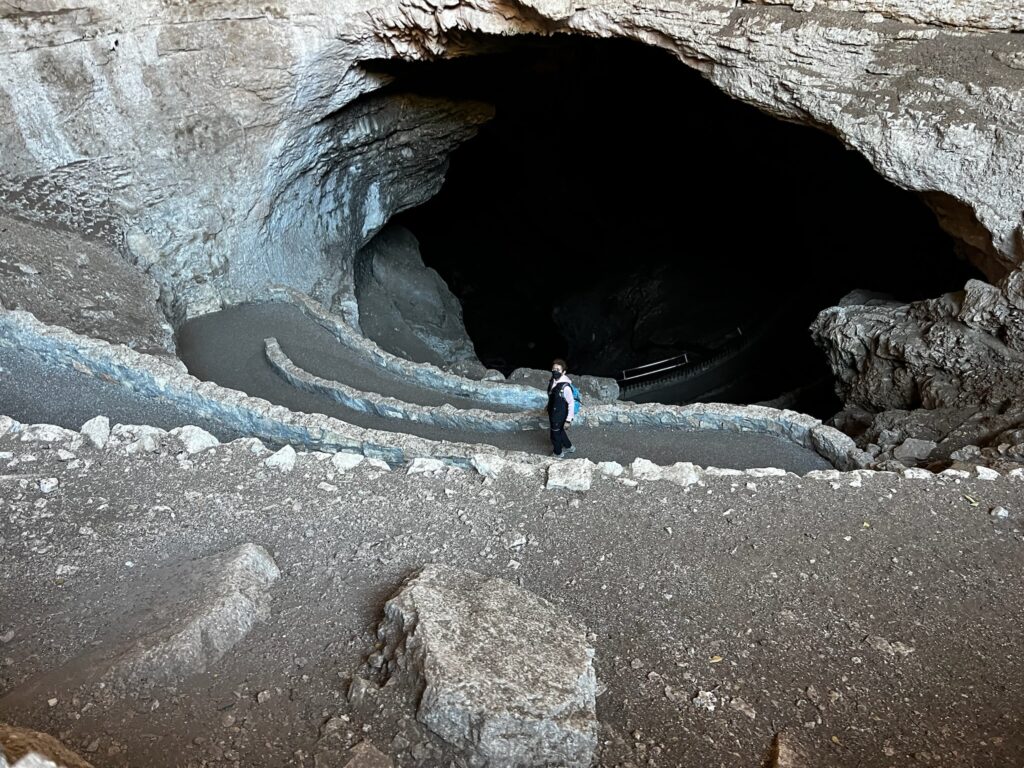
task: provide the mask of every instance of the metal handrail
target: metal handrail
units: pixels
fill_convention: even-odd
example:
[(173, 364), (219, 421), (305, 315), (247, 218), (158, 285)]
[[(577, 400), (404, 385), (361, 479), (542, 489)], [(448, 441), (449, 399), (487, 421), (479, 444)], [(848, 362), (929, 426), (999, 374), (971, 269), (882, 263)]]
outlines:
[[(656, 375), (681, 368), (690, 363), (689, 353), (684, 353), (677, 356), (628, 369), (622, 370), (621, 375), (617, 380), (621, 384), (638, 379)], [(735, 330), (740, 337), (744, 336), (742, 326), (736, 326)], [(653, 369), (657, 366), (665, 367)]]
[[(689, 363), (689, 353), (683, 353), (683, 354), (670, 358), (623, 370), (619, 381), (623, 382), (668, 371), (673, 370)], [(653, 370), (648, 370), (660, 365), (664, 365), (664, 367)]]

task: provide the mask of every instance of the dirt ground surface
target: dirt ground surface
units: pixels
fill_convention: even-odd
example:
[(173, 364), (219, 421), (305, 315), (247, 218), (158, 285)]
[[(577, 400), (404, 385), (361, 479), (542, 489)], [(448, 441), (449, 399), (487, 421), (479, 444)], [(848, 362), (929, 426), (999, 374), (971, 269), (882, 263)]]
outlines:
[(132, 265), (113, 247), (98, 239), (85, 237), (59, 226), (35, 223), (0, 212), (0, 307), (29, 311), (44, 322), (65, 327), (80, 334), (126, 345), (140, 351), (170, 358), (174, 354), (173, 333), (157, 304), (158, 291), (154, 282)]
[(186, 457), (166, 436), (159, 449), (127, 455), (124, 448), (60, 448), (7, 435), (0, 442), (0, 691), (6, 693), (96, 648), (144, 598), (159, 607), (152, 588), (135, 589), (166, 566), (252, 542), (269, 550), (282, 574), (270, 588), (271, 614), (205, 672), (168, 684), (131, 686), (121, 693), (77, 687), (72, 677), (24, 699), (0, 698), (4, 720), (57, 735), (98, 766), (342, 766), (351, 747), (367, 739), (401, 766), (453, 764), (440, 743), (416, 724), (414, 702), (390, 687), (349, 700), (350, 679), (373, 649), (383, 604), (406, 576), (428, 563), (443, 563), (506, 578), (551, 601), (590, 635), (600, 687), (598, 766), (759, 766), (777, 732), (805, 754), (800, 766), (1024, 765), (1024, 659), (1021, 651), (1024, 484), (1007, 480), (910, 480), (883, 473), (828, 479), (716, 477), (686, 488), (664, 483), (600, 479), (589, 493), (542, 491), (542, 476), (505, 475), (493, 481), (456, 469), (423, 476), (362, 466), (343, 474), (323, 454), (302, 454), (291, 473), (268, 468), (245, 440)]

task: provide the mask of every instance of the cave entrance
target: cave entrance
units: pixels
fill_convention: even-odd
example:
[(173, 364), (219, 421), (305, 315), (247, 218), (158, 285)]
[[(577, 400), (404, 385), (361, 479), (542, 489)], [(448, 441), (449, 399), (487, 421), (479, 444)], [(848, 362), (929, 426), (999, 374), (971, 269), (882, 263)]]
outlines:
[(783, 403), (825, 418), (837, 409), (824, 356), (812, 343), (807, 328), (817, 313), (857, 288), (909, 301), (960, 289), (973, 270), (954, 254), (953, 244), (919, 196), (889, 184), (860, 156), (819, 130), (782, 121), (729, 98), (669, 54), (634, 42), (563, 38), (486, 39), (487, 54), (429, 63), (376, 63), (395, 77), (393, 91), (493, 103), (496, 117), (453, 154), (444, 187), (431, 201), (394, 219), (418, 237), (424, 262), (438, 271), (462, 303), (466, 327), (483, 364), (507, 372), (518, 367), (546, 369), (554, 356), (567, 358), (574, 372), (621, 378), (632, 369), (667, 359), (718, 372), (693, 386), (626, 387), (626, 400), (764, 402), (798, 390), (804, 398)]

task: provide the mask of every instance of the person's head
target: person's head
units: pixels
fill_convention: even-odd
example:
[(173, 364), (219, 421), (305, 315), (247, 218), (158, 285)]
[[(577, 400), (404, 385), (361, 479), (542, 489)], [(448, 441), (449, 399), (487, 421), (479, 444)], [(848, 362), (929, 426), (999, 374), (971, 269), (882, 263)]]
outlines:
[(556, 359), (552, 362), (551, 369), (552, 375), (557, 377), (567, 372), (567, 363), (561, 359)]

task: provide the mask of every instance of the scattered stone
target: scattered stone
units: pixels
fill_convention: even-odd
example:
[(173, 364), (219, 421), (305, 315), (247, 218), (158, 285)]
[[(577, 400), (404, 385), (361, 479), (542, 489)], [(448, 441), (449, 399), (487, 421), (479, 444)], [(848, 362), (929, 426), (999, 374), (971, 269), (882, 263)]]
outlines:
[(472, 465), (481, 476), (493, 479), (499, 477), (506, 468), (508, 463), (504, 458), (493, 454), (475, 454), (471, 460)]
[(736, 477), (741, 476), (745, 473), (741, 470), (729, 468), (709, 467), (704, 469), (704, 475), (711, 477)]
[(12, 629), (0, 635), (0, 644), (6, 644), (12, 641), (15, 635), (15, 630)]
[[(92, 768), (91, 764), (73, 752), (52, 736), (37, 731), (0, 724), (0, 766), (6, 766), (9, 761), (19, 768), (32, 768), (36, 766), (43, 768), (48, 765), (55, 765), (61, 768)], [(30, 756), (35, 756), (44, 760), (37, 762), (24, 759)]]
[(907, 479), (920, 480), (929, 480), (935, 478), (935, 475), (931, 472), (925, 469), (919, 468), (908, 468), (901, 471), (902, 476)]
[(344, 768), (393, 768), (393, 763), (389, 758), (378, 750), (369, 741), (363, 741), (354, 747), (349, 753), (350, 759), (345, 763)]
[(17, 432), (23, 427), (20, 423), (8, 416), (4, 415), (0, 415), (0, 437), (6, 436), (8, 434)]
[(597, 742), (596, 681), (592, 660), (594, 652), (583, 634), (546, 601), (503, 580), (445, 566), (430, 565), (408, 581), (395, 597), (388, 601), (378, 635), (384, 642), (389, 671), (403, 670), (422, 694), (417, 716), (428, 728), (465, 753), (468, 761), (507, 766), (556, 765), (583, 768), (590, 765)]
[(271, 696), (271, 692), (268, 690), (259, 691), (256, 697), (257, 703), (261, 705), (265, 703), (270, 700)]
[(38, 485), (40, 492), (44, 494), (49, 494), (56, 490), (59, 486), (59, 480), (54, 477), (46, 478), (39, 480)]
[(137, 439), (125, 446), (125, 453), (129, 455), (135, 455), (139, 453), (155, 453), (159, 451), (160, 447), (159, 439), (154, 435), (150, 433), (144, 433)]
[(184, 449), (188, 454), (193, 455), (220, 445), (220, 441), (216, 437), (205, 430), (199, 427), (191, 425), (188, 425), (171, 430), (170, 434), (180, 440)]
[(756, 478), (779, 477), (784, 477), (787, 473), (785, 469), (774, 467), (759, 467), (745, 470), (746, 475)]
[(410, 464), (407, 471), (408, 475), (433, 473), (442, 471), (446, 468), (446, 464), (440, 459), (419, 457), (414, 459)]
[(717, 704), (717, 698), (712, 691), (699, 690), (692, 698), (692, 703), (695, 708), (705, 710), (710, 713), (715, 711)]
[(67, 442), (71, 442), (77, 435), (76, 433), (58, 426), (49, 424), (37, 424), (24, 427), (20, 433), (20, 442), (42, 442), (46, 443)]
[(990, 515), (999, 518), (1008, 518), (1010, 513), (1007, 509), (1001, 506), (996, 506), (990, 511)]
[(363, 463), (365, 459), (361, 454), (345, 453), (335, 453), (331, 459), (331, 463), (335, 470), (342, 473), (349, 471)]
[(783, 731), (776, 734), (773, 740), (768, 764), (769, 768), (806, 768), (811, 764), (806, 760), (806, 755), (788, 732)]
[(391, 467), (387, 462), (382, 459), (376, 458), (369, 458), (365, 458), (365, 465), (372, 468), (387, 472), (391, 472)]
[(1024, 481), (1024, 468), (1016, 468), (1007, 473), (1007, 477), (1012, 481)]
[(657, 480), (661, 478), (662, 474), (662, 468), (647, 459), (637, 458), (632, 463), (630, 467), (633, 478), (639, 480)]
[(617, 478), (622, 476), (625, 470), (623, 466), (617, 462), (611, 461), (597, 463), (597, 471), (607, 477)]
[(584, 459), (562, 460), (552, 464), (548, 467), (546, 488), (550, 490), (558, 489), (572, 491), (586, 491), (591, 488), (595, 466), (590, 460)]
[(981, 465), (975, 467), (975, 471), (979, 479), (988, 480), (997, 480), (1001, 478), (1001, 474), (997, 471)]
[(925, 460), (934, 451), (937, 446), (936, 442), (931, 440), (924, 440), (916, 438), (908, 438), (893, 450), (893, 457), (899, 460)]
[(756, 720), (756, 710), (742, 699), (740, 698), (732, 698), (729, 703), (729, 707), (741, 713), (752, 720)]
[(904, 658), (914, 652), (914, 648), (898, 641), (894, 643), (887, 640), (879, 636), (867, 636), (864, 641), (869, 646), (891, 657), (897, 657)]
[(678, 462), (670, 466), (661, 469), (660, 478), (684, 487), (701, 483), (704, 475), (703, 469), (689, 462)]
[(277, 469), (283, 473), (289, 473), (295, 468), (297, 457), (296, 450), (290, 445), (286, 445), (262, 462), (267, 468)]

